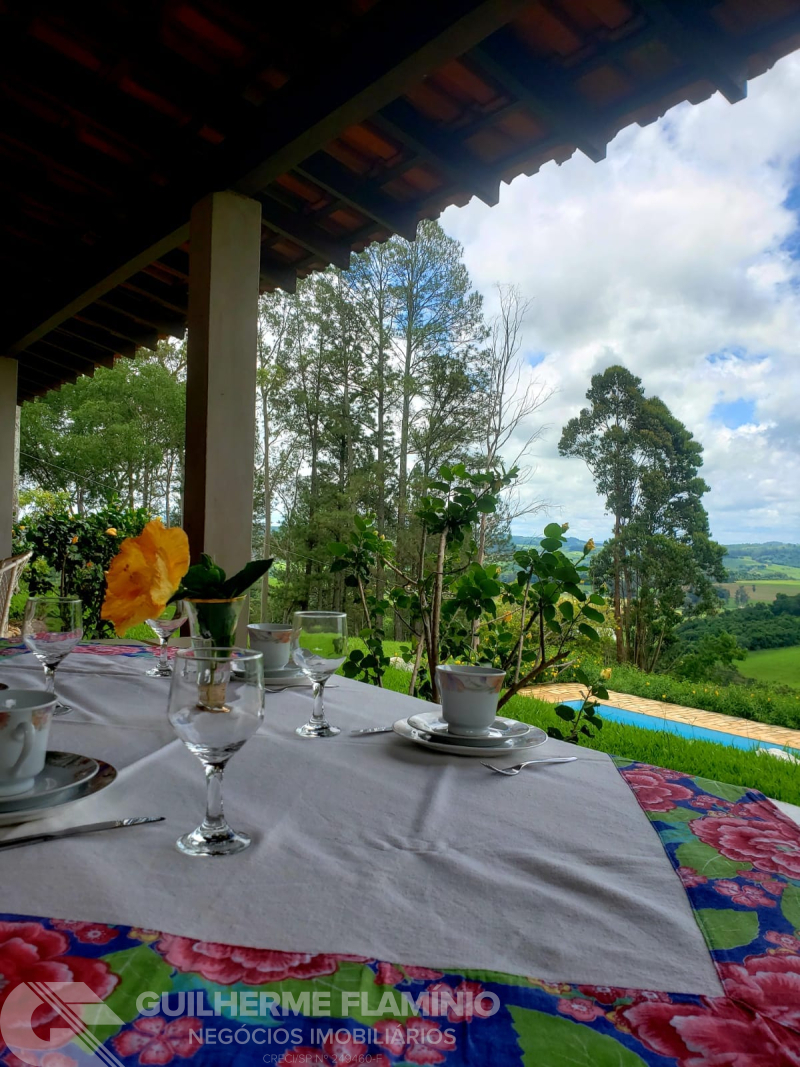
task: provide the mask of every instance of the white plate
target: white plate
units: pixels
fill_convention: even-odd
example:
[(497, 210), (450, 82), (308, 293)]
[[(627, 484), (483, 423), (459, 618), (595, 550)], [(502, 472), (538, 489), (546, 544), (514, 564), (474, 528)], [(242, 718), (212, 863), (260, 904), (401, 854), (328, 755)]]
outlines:
[(75, 793), (98, 773), (99, 765), (94, 759), (83, 755), (53, 751), (47, 751), (44, 768), (34, 780), (33, 788), (23, 793), (0, 798), (0, 813), (4, 813), (22, 810), (58, 799), (64, 799)]
[(542, 745), (548, 738), (544, 731), (536, 727), (531, 727), (531, 732), (519, 737), (512, 737), (498, 744), (485, 745), (465, 744), (456, 744), (431, 738), (431, 736), (410, 726), (407, 719), (401, 719), (393, 724), (393, 730), (400, 736), (432, 750), (469, 756), (495, 756), (499, 754), (517, 753)]
[(451, 732), (448, 725), (436, 710), (413, 715), (408, 718), (409, 726), (429, 735), (435, 739), (451, 745), (456, 744), (478, 745), (483, 747), (496, 746), (511, 738), (529, 736), (536, 728), (530, 724), (503, 717), (496, 717), (487, 734), (478, 736), (461, 736)]
[(98, 771), (95, 776), (81, 786), (77, 794), (62, 795), (19, 811), (5, 811), (0, 813), (0, 826), (7, 826), (48, 817), (99, 793), (113, 783), (117, 776), (117, 771), (112, 765), (97, 759)]
[(274, 668), (264, 667), (264, 675), (265, 679), (287, 679), (295, 677), (305, 677), (301, 669), (292, 663), (282, 668)]

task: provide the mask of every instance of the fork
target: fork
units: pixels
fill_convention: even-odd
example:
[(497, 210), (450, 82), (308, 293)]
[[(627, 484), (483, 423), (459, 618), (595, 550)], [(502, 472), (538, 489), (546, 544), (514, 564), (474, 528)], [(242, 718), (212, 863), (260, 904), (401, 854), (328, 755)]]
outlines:
[(481, 765), (498, 774), (506, 776), (515, 776), (523, 769), (529, 766), (539, 764), (547, 764), (566, 763), (575, 761), (578, 757), (571, 756), (569, 757), (559, 757), (541, 758), (529, 761), (507, 768), (503, 768), (481, 760)]

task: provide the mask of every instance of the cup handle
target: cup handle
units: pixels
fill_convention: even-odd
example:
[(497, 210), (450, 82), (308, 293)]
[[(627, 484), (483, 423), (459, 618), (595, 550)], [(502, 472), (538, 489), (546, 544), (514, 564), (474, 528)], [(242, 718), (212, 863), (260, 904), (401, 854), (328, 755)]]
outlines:
[(12, 735), (14, 740), (22, 740), (23, 744), (21, 752), (14, 764), (8, 769), (8, 773), (11, 777), (16, 776), (20, 768), (30, 753), (34, 744), (35, 734), (35, 730), (31, 721), (25, 721), (18, 724)]

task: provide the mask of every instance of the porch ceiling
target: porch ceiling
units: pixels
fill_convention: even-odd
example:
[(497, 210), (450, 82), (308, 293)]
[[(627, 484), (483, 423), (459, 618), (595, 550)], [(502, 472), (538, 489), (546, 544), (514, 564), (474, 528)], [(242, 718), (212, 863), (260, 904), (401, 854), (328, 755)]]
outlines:
[(351, 252), (396, 233), (412, 238), (417, 222), (474, 197), (496, 204), (500, 183), (581, 151), (598, 162), (615, 134), (629, 123), (649, 124), (680, 101), (699, 102), (718, 90), (732, 103), (744, 97), (748, 80), (800, 45), (800, 0), (369, 0), (296, 3), (290, 15), (255, 0), (117, 0), (102, 4), (34, 4), (0, 0), (2, 119), (0, 123), (0, 268), (4, 277), (0, 353), (19, 358), (19, 400), (28, 399), (165, 337), (183, 335), (188, 299), (188, 220), (192, 204), (211, 190), (234, 188), (262, 202), (261, 287), (294, 290), (296, 279), (332, 263), (346, 268)]

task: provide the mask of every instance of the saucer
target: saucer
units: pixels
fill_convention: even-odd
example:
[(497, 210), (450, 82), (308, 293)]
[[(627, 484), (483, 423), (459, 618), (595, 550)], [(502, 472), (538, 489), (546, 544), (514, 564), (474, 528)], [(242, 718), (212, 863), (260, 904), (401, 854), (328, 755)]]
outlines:
[(486, 746), (500, 744), (508, 739), (528, 736), (536, 728), (527, 723), (503, 717), (496, 717), (486, 734), (462, 736), (451, 732), (448, 723), (443, 720), (438, 712), (431, 711), (413, 715), (408, 718), (408, 724), (412, 728), (428, 734), (433, 738), (449, 744), (464, 744)]
[(310, 679), (303, 673), (301, 669), (292, 664), (282, 668), (264, 668), (264, 684), (266, 689), (283, 686), (292, 686), (311, 685)]
[(532, 727), (524, 735), (506, 738), (498, 743), (483, 744), (481, 739), (476, 739), (479, 743), (462, 743), (467, 739), (459, 738), (456, 744), (452, 741), (444, 741), (439, 737), (434, 738), (430, 734), (411, 727), (408, 719), (400, 719), (393, 724), (393, 729), (399, 736), (436, 751), (469, 756), (495, 756), (499, 754), (515, 754), (544, 744), (547, 740), (547, 733), (536, 727)]
[[(4, 810), (0, 812), (0, 827), (46, 818), (99, 793), (113, 783), (117, 776), (116, 768), (104, 761), (97, 759), (98, 771), (93, 777), (79, 786), (77, 793), (52, 796), (36, 802), (30, 801), (28, 807), (13, 811)], [(55, 752), (51, 755), (76, 758), (72, 754)]]
[(25, 792), (6, 797), (0, 797), (0, 813), (14, 812), (44, 803), (57, 802), (75, 793), (99, 772), (99, 764), (92, 758), (76, 754), (53, 751), (47, 751), (44, 768), (35, 778), (33, 787)]

